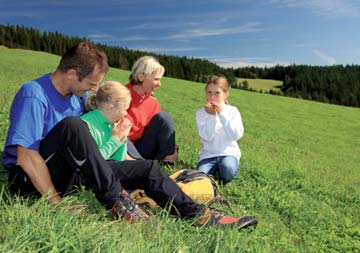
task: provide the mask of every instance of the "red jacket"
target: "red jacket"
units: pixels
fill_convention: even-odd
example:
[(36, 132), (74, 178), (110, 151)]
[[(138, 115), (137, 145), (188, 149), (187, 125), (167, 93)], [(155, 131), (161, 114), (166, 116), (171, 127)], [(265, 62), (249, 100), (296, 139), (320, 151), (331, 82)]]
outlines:
[(153, 116), (161, 111), (161, 107), (157, 99), (150, 94), (146, 94), (144, 97), (139, 95), (133, 88), (133, 84), (129, 83), (125, 86), (130, 90), (132, 99), (129, 107), (128, 112), (127, 118), (132, 122), (132, 127), (129, 136), (130, 140), (135, 143), (139, 139), (142, 137), (145, 128), (149, 123)]

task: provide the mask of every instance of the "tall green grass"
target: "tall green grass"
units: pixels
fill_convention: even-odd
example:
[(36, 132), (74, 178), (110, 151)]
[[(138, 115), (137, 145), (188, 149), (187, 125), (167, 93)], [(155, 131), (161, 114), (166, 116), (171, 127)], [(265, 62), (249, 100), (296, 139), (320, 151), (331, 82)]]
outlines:
[[(360, 217), (359, 213), (360, 199), (360, 113), (359, 109), (249, 92), (234, 89), (230, 91), (230, 103), (238, 107), (241, 113), (245, 129), (245, 135), (239, 142), (242, 152), (239, 177), (230, 185), (221, 189), (232, 204), (233, 215), (255, 214), (259, 220), (259, 224), (253, 232), (246, 231), (205, 229), (194, 227), (188, 222), (169, 217), (166, 211), (156, 214), (157, 222), (146, 225), (112, 221), (108, 214), (96, 201), (93, 194), (85, 191), (68, 198), (59, 206), (48, 205), (44, 200), (33, 200), (18, 198), (9, 195), (4, 184), (0, 194), (0, 252), (360, 252)], [(180, 147), (179, 161), (175, 169), (166, 168), (169, 172), (184, 167), (195, 168), (197, 161), (197, 151), (200, 145), (195, 123), (195, 111), (204, 104), (204, 84), (163, 77), (162, 86), (154, 94), (161, 102), (163, 109), (173, 116), (177, 132), (177, 141)], [(0, 138), (2, 147), (5, 142), (10, 104), (16, 91), (22, 83), (54, 69), (60, 57), (42, 53), (0, 47)], [(129, 72), (112, 68), (105, 78), (127, 83)], [(67, 207), (73, 203), (87, 205), (85, 213), (70, 214)], [(1, 168), (0, 182), (5, 182), (6, 174)]]

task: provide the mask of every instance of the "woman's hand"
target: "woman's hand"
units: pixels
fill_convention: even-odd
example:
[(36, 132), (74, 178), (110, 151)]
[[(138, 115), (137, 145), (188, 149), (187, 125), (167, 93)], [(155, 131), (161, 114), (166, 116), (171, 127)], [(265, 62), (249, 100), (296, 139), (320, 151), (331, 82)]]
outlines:
[(132, 126), (130, 120), (124, 117), (114, 124), (112, 135), (117, 139), (122, 142), (125, 142), (130, 131)]

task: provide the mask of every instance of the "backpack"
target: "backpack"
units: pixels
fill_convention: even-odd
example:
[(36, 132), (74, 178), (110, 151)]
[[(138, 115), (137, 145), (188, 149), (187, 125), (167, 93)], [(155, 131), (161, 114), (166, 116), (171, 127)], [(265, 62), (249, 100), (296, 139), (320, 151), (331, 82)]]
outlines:
[[(231, 210), (231, 208), (227, 200), (222, 197), (219, 191), (219, 188), (214, 178), (210, 175), (203, 172), (198, 171), (190, 169), (184, 169), (174, 173), (169, 177), (174, 180), (182, 190), (186, 194), (195, 201), (200, 204), (204, 204), (209, 206), (216, 202), (224, 204)], [(156, 207), (157, 205), (154, 200), (148, 197), (143, 190), (138, 189), (130, 193), (130, 197), (134, 199), (136, 203), (143, 207)]]
[(182, 190), (185, 193), (195, 201), (198, 203), (203, 204), (210, 205), (215, 202), (219, 202), (225, 204), (229, 207), (229, 204), (226, 199), (223, 198), (220, 193), (219, 188), (213, 176), (196, 170), (187, 169), (183, 169), (174, 173), (170, 176), (178, 185)]

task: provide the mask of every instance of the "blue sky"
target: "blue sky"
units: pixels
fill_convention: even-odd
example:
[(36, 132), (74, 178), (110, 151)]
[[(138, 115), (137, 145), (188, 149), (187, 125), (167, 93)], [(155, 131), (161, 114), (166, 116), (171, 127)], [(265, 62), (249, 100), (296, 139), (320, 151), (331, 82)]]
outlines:
[(170, 55), (204, 58), (225, 67), (237, 67), (246, 65), (263, 66), (297, 64), (320, 65), (347, 64), (360, 64), (360, 0), (354, 0), (223, 0), (219, 1), (207, 0), (154, 0), (150, 1), (136, 0), (103, 0), (99, 1), (81, 0), (60, 0), (56, 1), (46, 0), (0, 0), (0, 24), (21, 24), (45, 31), (57, 31), (64, 34), (89, 37), (95, 42)]

